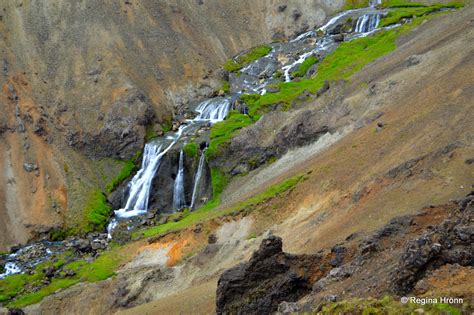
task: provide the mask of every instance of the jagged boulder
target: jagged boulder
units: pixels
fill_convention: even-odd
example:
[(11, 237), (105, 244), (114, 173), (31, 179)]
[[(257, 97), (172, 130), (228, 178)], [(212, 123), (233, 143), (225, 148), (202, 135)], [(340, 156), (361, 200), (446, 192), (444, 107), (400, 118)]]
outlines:
[(282, 238), (275, 236), (270, 236), (263, 240), (258, 250), (254, 253), (249, 262), (238, 265), (224, 272), (218, 281), (216, 310), (216, 314), (269, 314), (276, 311), (282, 301), (293, 302), (311, 291), (313, 277), (319, 270), (321, 257), (317, 255), (290, 255), (282, 251)]
[(425, 233), (419, 237), (408, 242), (405, 250), (399, 261), (398, 266), (391, 278), (394, 284), (394, 288), (397, 293), (404, 294), (409, 292), (413, 289), (417, 282), (425, 276), (426, 272), (440, 267), (447, 264), (458, 264), (462, 266), (474, 266), (474, 192), (471, 192), (467, 197), (458, 202), (459, 206), (458, 210), (452, 217), (445, 220), (440, 224), (432, 227)]

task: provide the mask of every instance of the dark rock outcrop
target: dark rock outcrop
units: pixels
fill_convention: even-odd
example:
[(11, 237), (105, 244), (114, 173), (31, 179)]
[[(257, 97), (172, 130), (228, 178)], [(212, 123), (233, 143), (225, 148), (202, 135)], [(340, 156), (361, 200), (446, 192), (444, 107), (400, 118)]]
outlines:
[(440, 224), (432, 227), (426, 232), (418, 238), (409, 241), (396, 269), (392, 276), (392, 280), (394, 284), (394, 288), (397, 293), (404, 294), (411, 291), (415, 285), (417, 281), (424, 277), (427, 271), (436, 269), (446, 264), (458, 264), (462, 266), (474, 266), (474, 192), (471, 192), (468, 196), (459, 202), (459, 209), (452, 217), (445, 220)]
[[(178, 172), (180, 150), (178, 146), (170, 151), (163, 157), (159, 168), (154, 179), (149, 202), (149, 208), (154, 210), (159, 214), (172, 212), (173, 195), (174, 181)], [(201, 152), (195, 156), (185, 156), (184, 161), (184, 187), (186, 204), (189, 205), (191, 204), (194, 185), (194, 179), (197, 169)], [(212, 191), (210, 170), (206, 163), (205, 163), (201, 179), (201, 184), (197, 193), (196, 207), (201, 205), (200, 199), (209, 200), (212, 196)]]
[(224, 272), (218, 281), (216, 310), (217, 314), (269, 314), (276, 311), (282, 301), (293, 302), (311, 291), (313, 277), (320, 272), (320, 255), (290, 255), (282, 251), (282, 238), (275, 236), (270, 236), (263, 240), (258, 251), (254, 253), (249, 262), (238, 265)]

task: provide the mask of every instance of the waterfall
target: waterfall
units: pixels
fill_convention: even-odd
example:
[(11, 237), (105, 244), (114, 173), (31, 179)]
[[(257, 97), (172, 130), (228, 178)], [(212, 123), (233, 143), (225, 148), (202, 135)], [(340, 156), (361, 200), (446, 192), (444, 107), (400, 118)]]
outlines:
[(0, 279), (2, 279), (10, 275), (17, 274), (22, 272), (21, 268), (19, 266), (12, 262), (7, 262), (4, 267), (4, 273), (1, 273), (0, 275)]
[(332, 18), (324, 25), (317, 30), (325, 32), (332, 28), (332, 27), (336, 26), (339, 21), (340, 20), (346, 16), (353, 13), (354, 12), (358, 10), (346, 10), (348, 11), (344, 11), (338, 14)]
[(158, 145), (153, 142), (145, 144), (144, 154), (141, 168), (129, 183), (130, 192), (125, 207), (114, 212), (117, 217), (126, 218), (145, 214), (148, 209), (148, 202), (154, 176), (160, 165), (162, 157), (166, 154), (179, 139), (185, 127), (183, 124), (173, 138), (172, 142), (166, 149), (162, 151), (162, 145)]
[(184, 191), (184, 181), (183, 150), (181, 150), (179, 160), (179, 166), (177, 175), (175, 179), (174, 185), (173, 196), (173, 210), (176, 211), (180, 210), (186, 206), (185, 196)]
[(204, 166), (205, 162), (205, 155), (206, 149), (204, 149), (201, 155), (199, 162), (198, 168), (194, 178), (194, 184), (192, 196), (192, 200), (190, 208), (192, 209), (194, 208), (198, 192), (199, 186), (201, 179)]
[(369, 5), (370, 7), (374, 7), (378, 5), (382, 4), (382, 0), (369, 0)]
[[(129, 194), (125, 208), (114, 211), (116, 218), (128, 218), (146, 214), (148, 209), (148, 203), (153, 180), (161, 162), (162, 157), (167, 153), (180, 138), (182, 133), (188, 126), (182, 125), (174, 135), (166, 137), (173, 141), (163, 150), (164, 144), (159, 145), (154, 142), (150, 142), (145, 145), (144, 154), (141, 168), (129, 183)], [(202, 121), (209, 121), (213, 123), (224, 120), (228, 114), (231, 107), (231, 102), (229, 98), (217, 97), (201, 102), (195, 110), (200, 114), (194, 119), (187, 122), (191, 124)], [(182, 169), (182, 151), (180, 157), (180, 169), (175, 182), (175, 186), (173, 206), (175, 210), (182, 208), (185, 204), (184, 196), (183, 179), (184, 175)], [(110, 223), (108, 229), (109, 236), (117, 224), (115, 217)]]
[(209, 120), (212, 122), (216, 122), (221, 121), (225, 119), (229, 111), (231, 106), (231, 101), (227, 98), (214, 98), (206, 100), (200, 103), (196, 110), (200, 114), (193, 120), (200, 121), (205, 120)]
[(380, 18), (381, 18), (380, 14), (367, 14), (358, 18), (355, 29), (356, 34), (357, 33), (366, 33), (371, 31), (377, 28), (380, 22)]

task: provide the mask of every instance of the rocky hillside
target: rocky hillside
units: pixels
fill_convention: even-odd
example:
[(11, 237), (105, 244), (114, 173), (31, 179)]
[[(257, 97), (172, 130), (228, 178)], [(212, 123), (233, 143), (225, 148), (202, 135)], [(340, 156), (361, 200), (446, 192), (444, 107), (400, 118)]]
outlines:
[(0, 19), (2, 64), (0, 108), (3, 114), (0, 119), (0, 251), (12, 245), (25, 242), (33, 236), (61, 226), (78, 231), (89, 230), (87, 220), (88, 204), (98, 204), (107, 188), (128, 166), (121, 161), (132, 159), (143, 147), (145, 139), (170, 128), (189, 101), (209, 95), (220, 88), (222, 75), (217, 71), (225, 60), (244, 49), (289, 36), (321, 23), (327, 16), (343, 6), (343, 1), (223, 1), (92, 1), (73, 2), (59, 1), (2, 1)]
[[(52, 10), (29, 10), (40, 3), (4, 5), (17, 13), (16, 23), (51, 12), (61, 12), (64, 33), (73, 32), (76, 25), (85, 28), (100, 25), (95, 33), (104, 40), (90, 39), (102, 53), (89, 55), (79, 31), (67, 47), (85, 50), (57, 59), (57, 68), (44, 64), (43, 76), (50, 72), (56, 91), (27, 71), (14, 72), (23, 62), (33, 63), (52, 53), (51, 47), (13, 53), (24, 37), (4, 42), (8, 58), (4, 89), (6, 116), (1, 116), (0, 165), (5, 171), (0, 174), (0, 201), (6, 201), (0, 222), (4, 248), (39, 233), (64, 242), (39, 242), (0, 256), (0, 268), (9, 258), (22, 262), (23, 271), (0, 280), (0, 314), (225, 314), (358, 313), (381, 310), (389, 314), (420, 313), (471, 314), (474, 294), (473, 277), (474, 91), (474, 24), (472, 3), (424, 4), (399, 1), (348, 1), (344, 3), (316, 1), (277, 2), (211, 2), (205, 1), (151, 4), (139, 2), (50, 5)], [(159, 162), (165, 169), (149, 179), (151, 211), (141, 212), (139, 207), (112, 214), (111, 202), (116, 209), (133, 194), (125, 186), (138, 187), (139, 175), (156, 155), (140, 152), (147, 139), (162, 135), (147, 143), (147, 147), (172, 145)], [(197, 207), (174, 208), (177, 188), (184, 188), (184, 199), (193, 199), (192, 182), (178, 182), (180, 170), (194, 181), (202, 157), (205, 182)], [(220, 119), (200, 120), (189, 115), (206, 95), (219, 104), (212, 111), (228, 110)], [(443, 296), (462, 298), (466, 302), (425, 305), (398, 302), (402, 296), (432, 297)], [(47, 43), (63, 47), (52, 18), (43, 20), (55, 31), (41, 33)], [(363, 8), (341, 13), (339, 20), (320, 29), (326, 13), (342, 9)], [(163, 28), (159, 35), (175, 33), (157, 50), (154, 24)], [(70, 11), (77, 6), (86, 13), (89, 25), (72, 22), (81, 16)], [(109, 5), (119, 8), (116, 15), (98, 13)], [(360, 28), (364, 21), (373, 21), (374, 27)], [(47, 100), (62, 100), (49, 108)], [(149, 73), (159, 69), (163, 79)], [(8, 17), (2, 17), (2, 27), (8, 25)], [(211, 12), (206, 19), (199, 9)], [(27, 263), (48, 257), (33, 265)]]

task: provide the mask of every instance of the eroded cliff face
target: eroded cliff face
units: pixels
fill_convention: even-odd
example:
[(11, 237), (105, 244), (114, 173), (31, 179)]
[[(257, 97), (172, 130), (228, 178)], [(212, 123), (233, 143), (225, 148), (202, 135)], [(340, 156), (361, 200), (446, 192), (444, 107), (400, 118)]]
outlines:
[(204, 0), (170, 1), (17, 1), (0, 1), (1, 18), (0, 22), (2, 63), (0, 108), (2, 112), (0, 121), (0, 250), (67, 222), (71, 228), (81, 227), (85, 209), (94, 193), (105, 190), (105, 185), (123, 168), (117, 159), (130, 159), (143, 147), (146, 131), (158, 132), (170, 123), (189, 101), (203, 97), (219, 88), (221, 74), (216, 71), (225, 60), (243, 49), (289, 36), (323, 22), (327, 16), (343, 6), (344, 1), (315, 0), (311, 1), (208, 1)]

